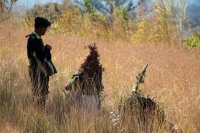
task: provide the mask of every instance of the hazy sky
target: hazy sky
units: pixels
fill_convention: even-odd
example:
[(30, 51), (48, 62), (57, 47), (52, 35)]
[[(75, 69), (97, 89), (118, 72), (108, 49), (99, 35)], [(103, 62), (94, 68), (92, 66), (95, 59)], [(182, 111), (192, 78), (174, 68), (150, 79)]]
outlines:
[(195, 4), (193, 3), (200, 4), (200, 0), (187, 0), (189, 2), (187, 3)]
[[(27, 7), (29, 8), (33, 6), (35, 4), (39, 4), (37, 3), (43, 4), (47, 2), (55, 2), (60, 3), (63, 1), (61, 0), (17, 0), (19, 1), (15, 4), (18, 5), (28, 8)], [(197, 3), (195, 4), (199, 3), (200, 5), (200, 0), (186, 0), (187, 4), (190, 4)], [(138, 0), (132, 0), (136, 3)]]
[[(37, 3), (43, 4), (47, 2), (55, 2), (62, 3), (62, 0), (18, 0), (16, 4), (17, 5), (19, 5), (30, 8), (31, 7), (35, 4), (39, 4)], [(135, 4), (138, 0), (133, 0)]]
[(60, 3), (63, 1), (61, 0), (18, 0), (16, 4), (18, 7), (18, 5), (30, 8), (31, 7), (35, 4), (39, 4), (37, 3), (42, 4), (43, 4), (47, 2), (53, 2)]

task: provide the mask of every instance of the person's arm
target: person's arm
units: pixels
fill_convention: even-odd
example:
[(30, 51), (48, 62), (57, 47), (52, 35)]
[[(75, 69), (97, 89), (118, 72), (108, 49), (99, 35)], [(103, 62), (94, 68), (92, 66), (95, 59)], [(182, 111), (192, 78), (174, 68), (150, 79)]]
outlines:
[(41, 40), (35, 39), (31, 41), (33, 42), (32, 43), (33, 49), (36, 53), (37, 58), (41, 60), (42, 61), (44, 61), (44, 58), (48, 56), (47, 55), (50, 53), (50, 49), (46, 48), (44, 48), (44, 47), (40, 41)]
[(51, 52), (49, 52), (46, 58), (47, 58), (48, 61), (51, 60)]
[[(46, 57), (48, 61), (51, 60), (51, 53), (50, 51), (47, 55), (47, 57)], [(50, 49), (51, 52), (51, 46), (47, 44), (46, 43), (45, 49)]]

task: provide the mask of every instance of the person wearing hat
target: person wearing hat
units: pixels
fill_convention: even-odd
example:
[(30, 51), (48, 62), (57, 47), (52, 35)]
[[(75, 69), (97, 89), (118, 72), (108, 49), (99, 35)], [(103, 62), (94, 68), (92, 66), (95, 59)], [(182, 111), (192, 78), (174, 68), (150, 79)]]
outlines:
[(51, 26), (51, 23), (45, 18), (41, 17), (37, 17), (35, 18), (34, 31), (30, 34), (25, 37), (28, 37), (27, 48), (27, 54), (29, 61), (29, 67), (28, 65), (29, 70), (29, 74), (31, 81), (31, 86), (32, 84), (31, 90), (32, 88), (32, 94), (33, 100), (36, 104), (37, 105), (41, 107), (45, 107), (45, 102), (47, 98), (49, 92), (48, 87), (49, 89), (49, 76), (50, 76), (56, 73), (56, 69), (51, 60), (51, 51), (52, 47), (49, 45), (47, 43), (45, 46), (41, 37), (42, 36), (46, 34), (47, 28)]

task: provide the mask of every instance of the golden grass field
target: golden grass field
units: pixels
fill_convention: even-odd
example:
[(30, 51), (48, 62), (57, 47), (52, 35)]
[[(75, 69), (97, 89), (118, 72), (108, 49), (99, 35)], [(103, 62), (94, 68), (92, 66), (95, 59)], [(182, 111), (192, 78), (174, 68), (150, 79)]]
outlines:
[[(146, 64), (148, 64), (147, 72), (147, 76), (145, 80), (145, 84), (140, 86), (146, 97), (148, 95), (161, 103), (165, 110), (167, 119), (182, 128), (183, 133), (196, 133), (200, 132), (200, 53), (192, 49), (186, 49), (180, 44), (175, 44), (171, 46), (163, 44), (151, 44), (153, 43), (138, 44), (128, 41), (108, 41), (98, 38), (84, 38), (75, 34), (71, 35), (66, 35), (63, 33), (57, 33), (50, 29), (43, 38), (44, 43), (52, 45), (52, 53), (53, 61), (58, 70), (57, 74), (50, 77), (50, 91), (45, 112), (41, 112), (34, 108), (31, 101), (30, 79), (28, 75), (28, 60), (26, 54), (26, 47), (27, 40), (26, 35), (33, 31), (24, 29), (8, 21), (0, 24), (0, 106), (0, 133), (39, 133), (43, 132), (48, 133), (58, 133), (62, 132), (71, 133), (101, 133), (118, 132), (109, 126), (109, 111), (117, 110), (117, 106), (121, 97), (130, 95), (133, 85), (136, 81), (135, 77)], [(88, 115), (80, 116), (77, 110), (73, 110), (67, 105), (67, 101), (63, 99), (64, 95), (63, 90), (69, 81), (72, 75), (78, 70), (88, 53), (88, 49), (84, 49), (85, 46), (96, 42), (100, 56), (100, 61), (105, 69), (103, 76), (104, 93), (106, 96), (103, 102), (102, 108), (97, 115)], [(165, 133), (171, 132), (161, 128), (154, 132)], [(136, 128), (135, 132), (141, 133)]]

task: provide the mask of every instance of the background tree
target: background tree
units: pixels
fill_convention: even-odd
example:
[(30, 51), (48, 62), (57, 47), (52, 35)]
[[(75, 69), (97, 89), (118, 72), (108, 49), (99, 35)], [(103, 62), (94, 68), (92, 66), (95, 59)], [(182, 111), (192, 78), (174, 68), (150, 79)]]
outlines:
[(40, 16), (44, 17), (48, 19), (52, 22), (53, 22), (61, 15), (62, 11), (63, 7), (64, 9), (64, 4), (59, 5), (61, 4), (59, 4), (50, 2), (51, 3), (48, 3), (41, 5), (38, 4), (33, 6), (30, 10), (29, 8), (26, 13), (29, 18), (31, 17), (36, 18), (34, 17)]
[[(147, 11), (147, 6), (148, 1), (146, 0), (139, 0), (136, 4), (132, 1), (134, 0), (89, 0), (89, 2), (95, 9), (101, 13), (105, 14), (109, 14), (111, 17), (114, 12), (115, 7), (116, 8), (120, 8), (124, 7), (126, 8), (128, 13), (132, 14), (132, 16), (136, 16), (135, 15), (136, 10), (139, 10), (140, 7), (143, 7), (143, 10), (146, 11)], [(85, 6), (83, 0), (75, 0), (72, 2), (82, 7), (84, 7)]]
[(188, 5), (186, 9), (186, 21), (188, 22), (189, 20), (189, 24), (191, 28), (196, 28), (194, 27), (200, 26), (200, 5), (196, 4), (190, 4), (192, 5)]
[(13, 3), (17, 2), (17, 0), (0, 0), (0, 22), (8, 18), (9, 18), (10, 14), (12, 9)]

